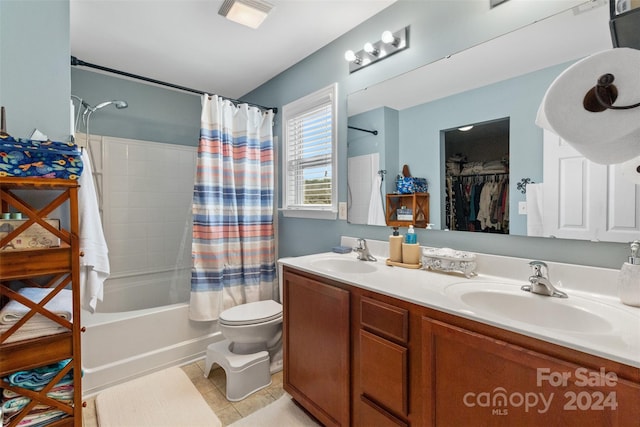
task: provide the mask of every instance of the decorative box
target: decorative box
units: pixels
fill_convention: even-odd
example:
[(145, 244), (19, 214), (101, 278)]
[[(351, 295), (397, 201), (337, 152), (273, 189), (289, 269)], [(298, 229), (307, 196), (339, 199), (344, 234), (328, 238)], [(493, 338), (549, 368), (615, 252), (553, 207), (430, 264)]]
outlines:
[(397, 209), (396, 214), (397, 212), (397, 220), (400, 221), (412, 221), (413, 219), (413, 213), (412, 209), (409, 209), (405, 207), (404, 207)]
[[(28, 249), (54, 247), (60, 246), (60, 239), (47, 230), (39, 224), (34, 223), (13, 240), (0, 249), (4, 251), (16, 249)], [(2, 239), (25, 222), (26, 220), (10, 220), (0, 220), (0, 239)], [(56, 229), (60, 228), (60, 219), (46, 219), (45, 221)]]
[(457, 272), (462, 273), (465, 277), (469, 278), (476, 275), (476, 255), (472, 253), (456, 250), (449, 248), (423, 248), (422, 263), (424, 269), (430, 269), (435, 271), (452, 272)]

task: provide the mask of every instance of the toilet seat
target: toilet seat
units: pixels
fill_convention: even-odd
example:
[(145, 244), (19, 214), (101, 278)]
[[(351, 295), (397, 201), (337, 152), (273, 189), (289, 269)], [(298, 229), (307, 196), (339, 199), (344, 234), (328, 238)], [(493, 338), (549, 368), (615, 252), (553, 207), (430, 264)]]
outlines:
[(243, 326), (263, 323), (278, 319), (282, 317), (282, 305), (274, 300), (265, 300), (261, 301), (243, 304), (233, 307), (222, 312), (219, 317), (219, 323), (230, 326)]

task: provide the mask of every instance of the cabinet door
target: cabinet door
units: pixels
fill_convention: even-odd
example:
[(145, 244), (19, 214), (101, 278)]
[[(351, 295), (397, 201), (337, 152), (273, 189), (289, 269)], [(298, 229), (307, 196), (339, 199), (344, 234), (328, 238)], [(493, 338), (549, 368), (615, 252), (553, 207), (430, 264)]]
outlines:
[(408, 353), (406, 348), (370, 333), (360, 330), (360, 378), (362, 391), (365, 396), (386, 408), (396, 415), (408, 416)]
[(284, 389), (312, 414), (325, 425), (348, 426), (350, 422), (349, 400), (350, 394), (349, 356), (350, 352), (349, 337), (349, 292), (306, 277), (286, 271), (284, 277)]
[(450, 426), (484, 425), (499, 426), (625, 426), (638, 425), (640, 418), (640, 385), (617, 378), (613, 372), (593, 371), (565, 361), (434, 320), (423, 318), (423, 368), (425, 372), (423, 387), (433, 396), (428, 403), (425, 418), (425, 425)]

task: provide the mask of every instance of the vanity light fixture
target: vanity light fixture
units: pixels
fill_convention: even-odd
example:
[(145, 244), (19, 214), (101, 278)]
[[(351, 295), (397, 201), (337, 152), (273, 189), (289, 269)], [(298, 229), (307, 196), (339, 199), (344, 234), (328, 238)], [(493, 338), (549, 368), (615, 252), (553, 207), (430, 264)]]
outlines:
[(230, 20), (253, 29), (257, 29), (262, 23), (273, 7), (273, 5), (263, 0), (225, 0), (218, 12), (221, 15)]
[(381, 40), (374, 43), (370, 42), (365, 43), (363, 49), (357, 52), (351, 50), (345, 51), (345, 58), (349, 63), (349, 72), (352, 73), (366, 66), (374, 63), (402, 50), (408, 48), (408, 26), (395, 32), (387, 31), (382, 32)]

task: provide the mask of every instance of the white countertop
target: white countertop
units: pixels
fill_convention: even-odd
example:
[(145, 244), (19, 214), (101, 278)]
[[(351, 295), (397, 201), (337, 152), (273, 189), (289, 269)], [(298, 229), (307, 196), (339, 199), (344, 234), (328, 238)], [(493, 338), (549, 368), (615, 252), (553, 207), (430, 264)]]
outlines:
[[(531, 270), (526, 259), (477, 254), (478, 275), (469, 279), (460, 274), (435, 272), (421, 269), (411, 269), (387, 266), (385, 262), (388, 252), (386, 242), (368, 241), (370, 250), (379, 261), (372, 262), (376, 272), (355, 274), (330, 271), (313, 266), (321, 259), (350, 260), (357, 258), (356, 253), (340, 254), (331, 252), (280, 259), (278, 263), (364, 289), (373, 291), (430, 308), (494, 326), (632, 366), (640, 368), (640, 309), (622, 304), (617, 297), (616, 282), (617, 270), (547, 262), (549, 266), (549, 276), (554, 285), (569, 295), (569, 299), (563, 299), (534, 295), (534, 298), (549, 298), (548, 302), (555, 304), (571, 304), (581, 301), (595, 312), (600, 308), (608, 313), (606, 329), (584, 332), (573, 331), (565, 325), (554, 326), (553, 319), (545, 319), (544, 326), (516, 320), (472, 307), (452, 295), (451, 286), (466, 283), (462, 287), (477, 286), (479, 290), (497, 283), (514, 293), (521, 292), (519, 287), (527, 283)], [(341, 244), (353, 247), (355, 239), (343, 236)]]

